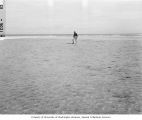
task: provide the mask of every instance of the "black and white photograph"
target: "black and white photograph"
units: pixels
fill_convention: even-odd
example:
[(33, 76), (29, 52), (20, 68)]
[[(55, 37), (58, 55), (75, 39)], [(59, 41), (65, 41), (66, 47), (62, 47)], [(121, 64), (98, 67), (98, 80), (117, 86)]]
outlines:
[(108, 115), (136, 115), (140, 116), (142, 113), (142, 0), (0, 0), (0, 115), (30, 115), (34, 114), (39, 115), (69, 115), (73, 114), (78, 115)]

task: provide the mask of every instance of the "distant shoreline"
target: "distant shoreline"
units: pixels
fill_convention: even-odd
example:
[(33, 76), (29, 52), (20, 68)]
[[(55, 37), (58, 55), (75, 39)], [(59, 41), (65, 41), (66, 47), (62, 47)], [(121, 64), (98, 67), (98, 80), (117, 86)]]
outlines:
[[(117, 35), (122, 36), (142, 36), (142, 33), (125, 33), (127, 34), (123, 33), (121, 34), (80, 34), (78, 35), (85, 36), (103, 36), (101, 35), (108, 36), (113, 36)], [(72, 36), (72, 34), (6, 34), (6, 36)]]

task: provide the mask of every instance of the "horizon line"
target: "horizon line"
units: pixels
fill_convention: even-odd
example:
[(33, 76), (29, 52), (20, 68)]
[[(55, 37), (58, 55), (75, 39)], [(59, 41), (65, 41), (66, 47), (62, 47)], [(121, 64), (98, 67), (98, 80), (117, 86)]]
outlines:
[[(142, 33), (81, 33), (78, 35), (131, 35), (142, 34)], [(34, 36), (32, 35), (36, 36), (40, 36), (39, 35), (43, 36), (54, 35), (52, 36), (57, 35), (57, 36), (60, 35), (58, 36), (63, 35), (74, 35), (72, 34), (67, 34), (69, 33), (63, 34), (27, 34), (23, 33), (25, 34), (5, 34), (5, 36), (14, 36), (18, 35), (16, 36), (20, 35), (18, 36), (24, 36), (28, 35), (29, 36)]]

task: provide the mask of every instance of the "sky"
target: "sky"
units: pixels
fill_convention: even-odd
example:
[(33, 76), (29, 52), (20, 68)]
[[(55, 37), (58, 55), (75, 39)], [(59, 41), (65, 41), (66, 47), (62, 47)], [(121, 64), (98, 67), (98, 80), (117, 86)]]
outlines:
[(6, 3), (6, 33), (9, 34), (71, 34), (75, 29), (78, 33), (83, 34), (106, 34), (129, 33), (142, 33), (142, 0), (7, 0)]

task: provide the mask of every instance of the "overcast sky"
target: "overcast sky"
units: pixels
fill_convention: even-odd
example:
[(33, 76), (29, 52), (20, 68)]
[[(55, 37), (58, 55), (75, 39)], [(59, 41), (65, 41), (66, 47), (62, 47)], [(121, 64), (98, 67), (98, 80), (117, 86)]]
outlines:
[(72, 33), (74, 29), (81, 33), (136, 33), (142, 33), (142, 0), (7, 0), (6, 3), (6, 16), (7, 22), (6, 29), (7, 29), (6, 33), (9, 34), (61, 34)]

